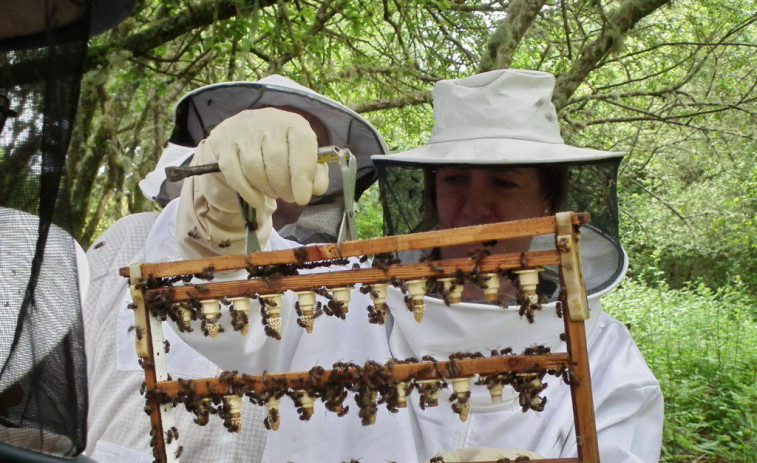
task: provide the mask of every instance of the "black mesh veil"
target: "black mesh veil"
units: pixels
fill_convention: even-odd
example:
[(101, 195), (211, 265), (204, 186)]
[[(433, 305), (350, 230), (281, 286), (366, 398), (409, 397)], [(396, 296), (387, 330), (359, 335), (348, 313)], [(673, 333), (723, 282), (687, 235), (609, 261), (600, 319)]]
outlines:
[[(74, 120), (90, 30), (91, 6), (89, 1), (58, 2), (31, 1), (27, 2), (3, 2), (0, 24), (0, 189), (0, 338), (0, 442), (25, 449), (60, 456), (76, 456), (85, 449), (87, 407), (87, 380), (75, 244), (72, 237), (65, 159)], [(108, 21), (96, 21), (99, 27), (109, 28), (130, 11), (130, 5), (120, 0), (96, 11)], [(116, 6), (123, 7), (116, 16), (105, 14), (117, 10)]]
[[(618, 220), (616, 178), (621, 157), (611, 157), (606, 159), (578, 162), (509, 165), (513, 167), (526, 168), (533, 167), (539, 170), (542, 185), (552, 185), (551, 201), (554, 212), (564, 211), (589, 212), (592, 218), (591, 224), (584, 229), (584, 238), (581, 243), (587, 290), (589, 294), (600, 292), (609, 287), (623, 271), (626, 264), (625, 256), (618, 242)], [(508, 165), (435, 164), (425, 164), (409, 162), (394, 162), (390, 156), (374, 158), (379, 180), (381, 200), (383, 207), (385, 235), (393, 235), (428, 231), (437, 227), (436, 206), (437, 200), (433, 180), (437, 169), (445, 167), (494, 169)], [(531, 242), (531, 250), (554, 249), (554, 241), (538, 237)]]

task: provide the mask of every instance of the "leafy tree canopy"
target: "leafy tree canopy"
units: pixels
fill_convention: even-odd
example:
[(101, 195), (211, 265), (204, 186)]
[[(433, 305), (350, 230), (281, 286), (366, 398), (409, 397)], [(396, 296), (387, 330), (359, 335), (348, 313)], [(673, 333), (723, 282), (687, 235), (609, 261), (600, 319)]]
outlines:
[(711, 273), (718, 282), (741, 277), (752, 290), (757, 284), (754, 216), (757, 209), (756, 130), (756, 41), (754, 3), (749, 0), (423, 0), (419, 1), (319, 0), (142, 0), (131, 18), (113, 31), (92, 41), (76, 130), (70, 152), (69, 172), (75, 225), (79, 240), (86, 244), (119, 216), (152, 208), (136, 185), (154, 166), (171, 131), (173, 105), (185, 93), (201, 85), (232, 80), (254, 80), (273, 73), (284, 74), (361, 112), (383, 133), (394, 152), (425, 143), (431, 126), (430, 89), (435, 81), (503, 67), (545, 70), (558, 76), (554, 102), (559, 111), (564, 137), (569, 144), (628, 152), (619, 183), (624, 243), (635, 258), (631, 271), (644, 276), (662, 269), (673, 285)]

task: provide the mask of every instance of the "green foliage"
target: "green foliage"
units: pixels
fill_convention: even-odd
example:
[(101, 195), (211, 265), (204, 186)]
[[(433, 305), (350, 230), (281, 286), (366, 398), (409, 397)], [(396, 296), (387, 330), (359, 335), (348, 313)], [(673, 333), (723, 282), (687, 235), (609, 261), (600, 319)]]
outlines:
[(603, 298), (604, 309), (620, 321), (629, 325), (632, 333), (649, 366), (660, 382), (664, 397), (666, 413), (662, 462), (754, 462), (757, 455), (757, 310), (757, 297), (746, 292), (743, 284), (735, 283), (713, 290), (702, 284), (679, 290), (671, 289), (662, 281), (655, 288), (635, 279), (626, 279), (620, 287)]
[(365, 239), (383, 236), (383, 217), (381, 204), (379, 200), (379, 191), (378, 184), (375, 184), (364, 192), (356, 206), (356, 223), (358, 231), (358, 239)]
[[(695, 150), (672, 149), (645, 162), (643, 174), (638, 169), (638, 159), (631, 159), (621, 182), (621, 205), (625, 215), (624, 244), (634, 259), (631, 272), (653, 283), (658, 277), (653, 273), (659, 268), (671, 286), (680, 288), (692, 281), (702, 281), (713, 288), (735, 281), (743, 281), (747, 292), (757, 293), (757, 193), (756, 144), (742, 141), (738, 143), (717, 141), (719, 155), (713, 158), (702, 156)], [(628, 178), (638, 171), (637, 178)]]

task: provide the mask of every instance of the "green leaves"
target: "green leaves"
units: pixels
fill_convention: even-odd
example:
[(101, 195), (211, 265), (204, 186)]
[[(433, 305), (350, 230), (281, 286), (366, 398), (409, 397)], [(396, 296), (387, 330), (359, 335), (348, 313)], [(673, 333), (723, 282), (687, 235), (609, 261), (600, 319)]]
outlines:
[(654, 287), (627, 278), (620, 288), (603, 297), (603, 308), (620, 321), (631, 325), (631, 331), (648, 365), (660, 382), (666, 405), (662, 462), (718, 461), (750, 461), (757, 452), (755, 417), (757, 410), (757, 317), (755, 296), (746, 292), (743, 285), (731, 283), (715, 291), (704, 285), (695, 285), (682, 290), (671, 290), (662, 280)]
[[(658, 8), (662, 0), (603, 2), (533, 0), (470, 2), (454, 0), (427, 0), (422, 2), (319, 0), (304, 1), (200, 0), (149, 1), (117, 29), (94, 39), (90, 51), (94, 61), (83, 88), (84, 98), (70, 156), (78, 237), (86, 243), (93, 238), (84, 228), (86, 223), (112, 222), (121, 212), (121, 199), (114, 193), (111, 205), (102, 203), (105, 191), (128, 192), (128, 204), (137, 206), (135, 183), (153, 168), (172, 128), (171, 110), (180, 96), (202, 85), (231, 80), (253, 80), (277, 71), (359, 110), (381, 131), (392, 151), (406, 150), (427, 142), (432, 123), (429, 95), (435, 80), (466, 76), (478, 69), (499, 27), (507, 27), (512, 43), (503, 49), (494, 46), (492, 60), (507, 54), (511, 67), (547, 70), (559, 76), (556, 97), (565, 141), (575, 145), (628, 152), (619, 183), (623, 239), (632, 257), (632, 273), (653, 285), (661, 277), (677, 288), (697, 278), (714, 287), (739, 277), (752, 292), (757, 286), (755, 170), (757, 147), (757, 71), (753, 66), (757, 40), (753, 7), (747, 0), (679, 0), (667, 8)], [(125, 149), (140, 153), (138, 161), (126, 167), (118, 159)], [(605, 36), (624, 49), (613, 54), (601, 47)], [(634, 5), (647, 9), (628, 18)], [(107, 127), (107, 144), (101, 137)]]

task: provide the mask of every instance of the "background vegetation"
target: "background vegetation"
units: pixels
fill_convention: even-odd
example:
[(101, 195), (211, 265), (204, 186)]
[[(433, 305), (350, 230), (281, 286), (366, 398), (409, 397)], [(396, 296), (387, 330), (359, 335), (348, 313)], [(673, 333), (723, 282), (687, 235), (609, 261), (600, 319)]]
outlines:
[[(757, 17), (753, 0), (422, 0), (411, 2), (395, 0), (141, 0), (133, 16), (110, 33), (93, 39), (68, 166), (77, 239), (86, 246), (118, 217), (154, 207), (140, 194), (136, 183), (153, 168), (171, 131), (173, 106), (183, 94), (199, 86), (229, 80), (254, 80), (272, 73), (284, 74), (348, 105), (368, 118), (384, 135), (393, 152), (425, 143), (431, 126), (430, 89), (435, 81), (502, 67), (546, 70), (558, 76), (554, 99), (566, 143), (628, 152), (619, 179), (622, 241), (632, 258), (629, 279), (606, 299), (609, 312), (630, 326), (645, 356), (661, 383), (667, 400), (664, 462), (756, 461), (757, 269), (757, 162), (757, 67)], [(359, 208), (361, 236), (379, 235), (381, 224), (376, 192), (370, 189)]]
[(703, 284), (691, 285), (684, 289), (674, 290), (664, 283), (651, 284), (630, 278), (617, 290), (608, 294), (603, 300), (608, 313), (627, 323), (648, 364), (660, 382), (665, 398), (666, 411), (662, 462), (757, 462), (757, 393), (755, 369), (757, 362), (757, 326), (755, 322), (755, 298), (744, 293), (744, 284), (725, 285), (715, 291)]

